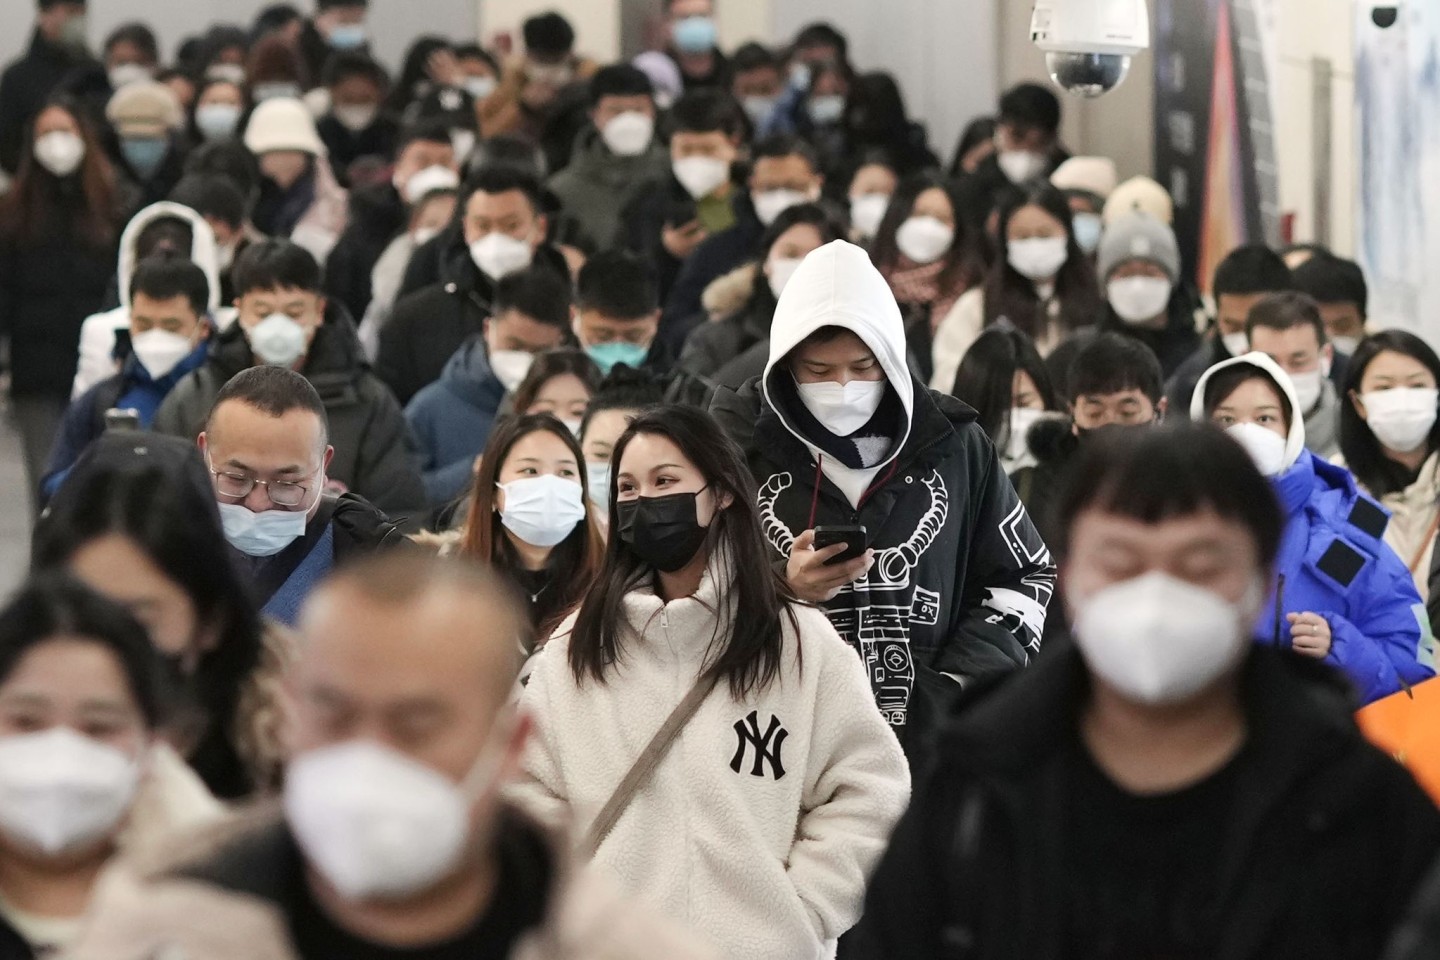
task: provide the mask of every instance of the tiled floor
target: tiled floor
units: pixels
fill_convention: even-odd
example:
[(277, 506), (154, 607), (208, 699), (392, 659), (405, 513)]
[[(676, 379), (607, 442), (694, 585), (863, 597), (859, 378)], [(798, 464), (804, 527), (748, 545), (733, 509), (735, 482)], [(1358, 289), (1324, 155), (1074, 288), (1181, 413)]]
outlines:
[(25, 492), (25, 476), (19, 438), (7, 417), (0, 413), (0, 597), (7, 596), (22, 581), (27, 565), (30, 523), (28, 502)]

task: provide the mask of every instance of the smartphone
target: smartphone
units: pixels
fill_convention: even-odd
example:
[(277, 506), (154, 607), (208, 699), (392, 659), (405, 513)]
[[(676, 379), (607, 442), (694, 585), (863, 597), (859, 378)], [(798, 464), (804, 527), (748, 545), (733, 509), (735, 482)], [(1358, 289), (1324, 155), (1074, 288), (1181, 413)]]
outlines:
[(698, 208), (694, 200), (687, 198), (682, 201), (673, 201), (668, 212), (667, 221), (667, 226), (674, 230), (698, 220)]
[(817, 526), (815, 529), (814, 550), (820, 550), (842, 543), (848, 548), (826, 562), (828, 566), (852, 561), (862, 556), (867, 548), (867, 531), (863, 525), (832, 525), (830, 526)]
[(105, 423), (107, 431), (127, 431), (132, 432), (140, 430), (140, 421), (138, 411), (132, 408), (111, 408), (105, 412)]

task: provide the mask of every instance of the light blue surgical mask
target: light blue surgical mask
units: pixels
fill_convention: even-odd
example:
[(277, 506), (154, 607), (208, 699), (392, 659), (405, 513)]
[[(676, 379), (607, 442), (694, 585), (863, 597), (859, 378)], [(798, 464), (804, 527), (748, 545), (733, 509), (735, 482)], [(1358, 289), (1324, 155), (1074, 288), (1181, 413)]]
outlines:
[(249, 556), (260, 558), (273, 556), (281, 552), (305, 534), (309, 511), (272, 510), (253, 512), (242, 504), (218, 503), (223, 530), (228, 542), (236, 549)]
[(641, 367), (649, 353), (649, 346), (618, 341), (587, 346), (586, 352), (600, 368), (602, 373), (608, 375), (615, 366), (623, 364), (637, 370)]
[(610, 499), (611, 465), (608, 461), (599, 463), (587, 463), (588, 493), (590, 499), (597, 507), (608, 515)]
[(1081, 251), (1088, 255), (1094, 254), (1098, 248), (1102, 236), (1103, 228), (1102, 218), (1099, 214), (1084, 212), (1074, 213), (1072, 220), (1075, 240)]
[(328, 43), (334, 50), (352, 50), (362, 46), (369, 40), (364, 24), (340, 24), (332, 28), (328, 37)]
[(716, 25), (711, 18), (703, 16), (690, 16), (682, 19), (675, 24), (672, 35), (677, 50), (682, 53), (693, 54), (705, 53), (715, 49), (718, 35)]
[(195, 125), (206, 140), (221, 140), (233, 137), (238, 127), (243, 112), (238, 105), (222, 103), (213, 103), (197, 107), (195, 114)]
[(120, 145), (122, 154), (132, 170), (146, 180), (157, 172), (164, 161), (169, 149), (168, 140), (161, 138), (145, 138), (141, 139), (122, 139)]

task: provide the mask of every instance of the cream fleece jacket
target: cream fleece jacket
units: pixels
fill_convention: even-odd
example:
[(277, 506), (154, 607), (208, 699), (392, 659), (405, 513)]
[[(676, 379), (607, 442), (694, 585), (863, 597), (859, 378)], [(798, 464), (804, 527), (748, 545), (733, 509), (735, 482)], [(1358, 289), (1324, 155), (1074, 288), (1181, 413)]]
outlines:
[[(834, 940), (859, 920), (867, 880), (909, 798), (909, 772), (899, 745), (875, 707), (863, 666), (818, 609), (796, 606), (797, 633), (786, 617), (781, 675), (738, 702), (723, 682), (712, 692), (596, 853), (595, 865), (639, 897), (713, 942), (732, 960), (804, 960), (833, 955)], [(621, 660), (602, 683), (577, 683), (568, 665), (569, 622), (540, 653), (523, 701), (538, 727), (525, 763), (528, 780), (521, 793), (534, 808), (568, 813), (580, 839), (663, 721), (694, 685), (717, 633), (728, 574), (725, 563), (712, 561), (695, 596), (665, 604), (650, 587), (628, 594)]]

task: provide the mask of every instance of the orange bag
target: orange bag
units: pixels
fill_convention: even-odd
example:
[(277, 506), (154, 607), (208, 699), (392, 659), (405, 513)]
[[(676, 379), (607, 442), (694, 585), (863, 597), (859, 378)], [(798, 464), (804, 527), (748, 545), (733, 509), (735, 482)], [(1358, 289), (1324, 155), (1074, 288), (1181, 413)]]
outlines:
[(1372, 743), (1393, 756), (1408, 768), (1423, 789), (1440, 805), (1440, 678), (1433, 678), (1413, 687), (1411, 693), (1401, 692), (1376, 702), (1358, 711), (1356, 717), (1362, 731)]

